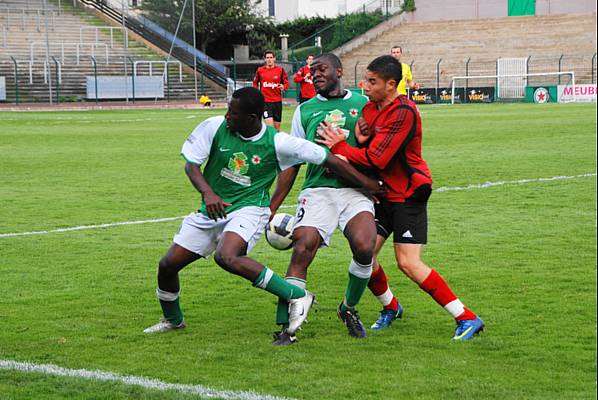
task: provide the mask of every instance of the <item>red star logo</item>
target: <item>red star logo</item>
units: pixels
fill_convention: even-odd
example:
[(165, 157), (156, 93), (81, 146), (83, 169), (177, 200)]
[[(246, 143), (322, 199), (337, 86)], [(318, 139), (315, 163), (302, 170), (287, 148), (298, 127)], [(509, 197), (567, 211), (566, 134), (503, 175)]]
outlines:
[(544, 101), (545, 99), (545, 93), (543, 92), (539, 92), (537, 96), (539, 101)]
[(256, 155), (255, 154), (252, 158), (252, 162), (255, 166), (256, 165), (261, 163), (261, 159), (260, 156)]

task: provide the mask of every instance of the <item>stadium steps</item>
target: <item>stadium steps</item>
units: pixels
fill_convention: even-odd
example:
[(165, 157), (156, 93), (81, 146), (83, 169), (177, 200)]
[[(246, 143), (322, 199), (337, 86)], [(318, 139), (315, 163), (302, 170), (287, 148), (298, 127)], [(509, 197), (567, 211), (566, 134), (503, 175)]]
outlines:
[[(57, 6), (48, 5), (49, 15), (53, 15), (53, 20), (49, 17), (50, 68), (52, 72), (53, 92), (56, 97), (56, 68), (51, 55), (61, 62), (62, 72), (61, 97), (71, 101), (84, 99), (86, 92), (86, 76), (93, 76), (90, 55), (95, 54), (98, 67), (98, 75), (124, 76), (124, 60), (128, 60), (127, 67), (130, 76), (132, 67), (130, 61), (146, 60), (161, 61), (165, 58), (129, 37), (129, 46), (125, 49), (122, 31), (114, 30), (112, 44), (109, 29), (100, 29), (98, 33), (98, 41), (108, 45), (108, 64), (106, 64), (105, 50), (103, 46), (98, 46), (94, 53), (88, 44), (96, 41), (96, 34), (94, 29), (85, 29), (81, 35), (80, 27), (107, 26), (104, 21), (81, 10), (70, 7), (62, 1), (63, 9), (59, 15)], [(45, 44), (45, 20), (35, 12), (37, 6), (43, 7), (43, 2), (20, 0), (10, 0), (0, 5), (0, 27), (7, 25), (6, 46), (0, 48), (0, 76), (6, 77), (8, 101), (15, 101), (14, 64), (9, 56), (16, 58), (19, 71), (19, 100), (25, 102), (49, 102), (48, 84), (44, 82)], [(191, 100), (195, 98), (193, 71), (187, 68), (183, 72), (183, 80), (179, 82), (178, 66), (170, 65), (169, 70), (168, 90), (165, 84), (165, 97), (174, 100)], [(198, 94), (206, 94), (216, 101), (223, 99), (226, 94), (222, 88), (204, 79), (198, 74)], [(30, 48), (34, 41), (34, 54), (32, 70), (33, 84), (29, 84), (29, 64), (31, 60)], [(139, 65), (138, 74), (149, 75), (148, 65)], [(162, 75), (163, 66), (153, 65), (153, 75)], [(82, 42), (86, 44), (79, 49), (79, 65), (77, 65), (77, 49), (75, 43), (80, 41), (82, 35)], [(6, 12), (8, 6), (12, 12), (9, 18)], [(4, 38), (0, 35), (0, 47)], [(60, 43), (65, 43), (64, 52)]]
[[(465, 66), (467, 59), (471, 58), (469, 66), (469, 75), (496, 75), (496, 58), (531, 56), (529, 72), (558, 72), (560, 56), (564, 55), (561, 64), (561, 71), (575, 70), (577, 83), (589, 83), (591, 79), (592, 56), (596, 51), (596, 14), (511, 17), (475, 20), (423, 22), (413, 23), (406, 22), (395, 27), (354, 49), (340, 54), (345, 70), (344, 78), (351, 85), (362, 77), (368, 62), (380, 55), (389, 54), (390, 48), (395, 45), (401, 45), (404, 49), (403, 63), (411, 64), (415, 80), (427, 87), (436, 87), (436, 64), (441, 57), (439, 86), (446, 86), (450, 84), (452, 76), (465, 75)], [(477, 81), (476, 85), (490, 82)]]

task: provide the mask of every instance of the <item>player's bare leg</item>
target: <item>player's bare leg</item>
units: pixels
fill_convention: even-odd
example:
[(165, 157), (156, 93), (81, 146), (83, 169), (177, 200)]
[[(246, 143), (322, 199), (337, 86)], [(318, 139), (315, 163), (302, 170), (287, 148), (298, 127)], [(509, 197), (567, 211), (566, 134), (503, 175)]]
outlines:
[(273, 124), (274, 127), (279, 133), (280, 131), (281, 122), (279, 121), (274, 121)]
[(274, 123), (274, 122), (273, 118), (265, 118), (264, 121), (265, 124), (271, 126), (275, 126)]
[(425, 264), (421, 259), (422, 245), (418, 244), (395, 244), (395, 255), (399, 268), (412, 280), (419, 285), (421, 289), (425, 291), (457, 321), (457, 329), (453, 340), (459, 341), (468, 340), (472, 338), (484, 329), (484, 323), (478, 316), (464, 306), (444, 280), (436, 271)]
[(289, 328), (290, 333), (294, 333), (307, 318), (307, 314), (314, 300), (314, 296), (306, 290), (283, 279), (267, 267), (252, 259), (246, 255), (247, 249), (247, 243), (239, 234), (232, 232), (225, 232), (220, 240), (216, 250), (214, 258), (217, 264), (227, 271), (233, 274), (238, 275), (252, 282), (255, 287), (261, 288), (289, 302)]
[(180, 329), (185, 327), (184, 319), (179, 300), (180, 285), (178, 273), (187, 265), (200, 258), (200, 256), (174, 243), (173, 243), (167, 252), (162, 258), (159, 263), (158, 270), (158, 287), (156, 291), (163, 313), (164, 318), (156, 324), (151, 326), (144, 330), (145, 333), (160, 333), (176, 329)]
[(347, 224), (343, 232), (347, 238), (352, 251), (353, 257), (349, 266), (349, 280), (345, 294), (345, 296), (338, 309), (339, 316), (346, 326), (350, 335), (359, 338), (363, 338), (367, 336), (365, 329), (355, 308), (359, 302), (366, 288), (372, 272), (373, 257), (376, 239), (376, 229), (374, 217), (370, 212), (363, 211), (354, 216)]

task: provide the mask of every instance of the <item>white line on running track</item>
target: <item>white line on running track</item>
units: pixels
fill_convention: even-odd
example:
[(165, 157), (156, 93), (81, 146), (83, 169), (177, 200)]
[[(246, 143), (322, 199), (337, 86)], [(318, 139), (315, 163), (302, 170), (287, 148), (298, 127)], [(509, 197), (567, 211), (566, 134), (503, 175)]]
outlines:
[[(183, 219), (184, 215), (180, 217), (174, 217), (134, 221), (130, 221), (92, 225), (78, 226), (42, 231), (7, 233), (0, 234), (0, 238), (35, 235), (73, 231), (90, 229), (105, 228), (124, 225), (132, 225), (170, 221)], [(513, 184), (519, 184), (554, 181), (590, 177), (596, 176), (596, 173), (586, 173), (572, 176), (557, 176), (546, 178), (537, 178), (506, 181), (488, 182), (480, 184), (473, 184), (465, 186), (451, 187), (441, 187), (434, 190), (436, 192), (460, 191), (474, 189), (482, 189), (497, 186)], [(284, 205), (279, 208), (284, 209), (296, 208), (295, 205)]]
[(97, 370), (73, 369), (64, 368), (53, 364), (38, 364), (8, 360), (0, 360), (0, 369), (7, 370), (14, 370), (22, 372), (30, 372), (56, 376), (71, 377), (99, 381), (113, 381), (128, 385), (140, 386), (147, 389), (164, 391), (171, 390), (187, 394), (197, 395), (203, 398), (213, 398), (231, 400), (293, 400), (289, 398), (262, 394), (251, 391), (242, 391), (222, 390), (214, 389), (200, 385), (182, 384), (174, 384), (161, 381), (160, 380), (137, 376), (123, 375), (111, 372)]

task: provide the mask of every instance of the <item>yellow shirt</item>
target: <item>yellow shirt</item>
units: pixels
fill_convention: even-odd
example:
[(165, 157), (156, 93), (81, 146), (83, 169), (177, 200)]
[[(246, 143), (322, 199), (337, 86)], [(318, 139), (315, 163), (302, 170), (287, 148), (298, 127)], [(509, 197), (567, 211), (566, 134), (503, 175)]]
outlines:
[(211, 100), (208, 96), (204, 95), (202, 95), (199, 100), (200, 104), (204, 105), (208, 102), (211, 102)]
[(400, 95), (407, 95), (406, 84), (407, 80), (412, 80), (412, 74), (409, 65), (404, 63), (401, 63), (402, 67), (402, 78), (399, 84), (398, 85), (397, 90)]

